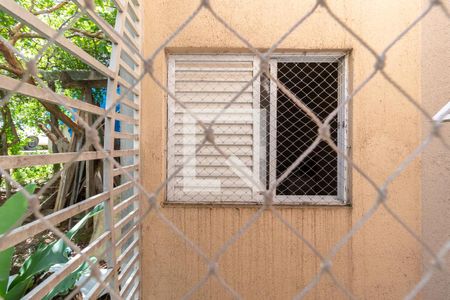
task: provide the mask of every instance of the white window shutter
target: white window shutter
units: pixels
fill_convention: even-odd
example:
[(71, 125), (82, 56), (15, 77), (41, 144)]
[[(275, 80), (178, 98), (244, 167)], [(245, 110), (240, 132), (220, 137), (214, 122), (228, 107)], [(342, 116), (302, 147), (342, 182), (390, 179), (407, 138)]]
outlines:
[[(168, 162), (167, 177), (181, 170), (167, 182), (167, 202), (213, 203), (222, 202), (257, 202), (258, 189), (248, 178), (253, 177), (253, 182), (259, 181), (260, 161), (259, 152), (260, 148), (259, 131), (259, 78), (252, 83), (248, 84), (258, 71), (259, 63), (254, 56), (240, 55), (173, 55), (169, 57), (168, 70), (168, 86), (170, 94), (168, 98)], [(194, 156), (195, 151), (204, 138), (204, 132), (189, 112), (207, 125), (244, 89), (243, 93), (237, 97), (224, 113), (221, 113), (213, 127), (216, 144), (228, 155), (233, 157), (228, 159), (219, 153), (209, 142)], [(244, 164), (247, 177), (240, 171), (230, 165), (231, 161)]]

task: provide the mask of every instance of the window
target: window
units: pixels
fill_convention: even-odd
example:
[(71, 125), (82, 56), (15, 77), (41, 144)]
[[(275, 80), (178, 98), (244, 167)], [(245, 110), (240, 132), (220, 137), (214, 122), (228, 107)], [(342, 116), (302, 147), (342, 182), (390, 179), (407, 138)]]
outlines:
[[(176, 99), (168, 98), (168, 137), (167, 156), (168, 176), (180, 170), (167, 184), (167, 202), (212, 203), (256, 203), (262, 201), (261, 191), (265, 190), (291, 166), (301, 154), (305, 152), (317, 137), (317, 126), (279, 87), (280, 83), (311, 109), (322, 122), (346, 96), (346, 59), (344, 54), (280, 55), (270, 60), (270, 76), (258, 75), (260, 62), (257, 57), (249, 55), (170, 55), (168, 65), (168, 89)], [(345, 161), (322, 140), (314, 149), (277, 187), (275, 201), (279, 203), (343, 204), (347, 202), (347, 173)], [(341, 110), (331, 123), (331, 137), (344, 154), (347, 148), (347, 110)], [(198, 120), (208, 126), (213, 120), (215, 141), (220, 150), (208, 142), (197, 152), (198, 148), (204, 139), (204, 132)], [(253, 76), (258, 78), (249, 84)]]

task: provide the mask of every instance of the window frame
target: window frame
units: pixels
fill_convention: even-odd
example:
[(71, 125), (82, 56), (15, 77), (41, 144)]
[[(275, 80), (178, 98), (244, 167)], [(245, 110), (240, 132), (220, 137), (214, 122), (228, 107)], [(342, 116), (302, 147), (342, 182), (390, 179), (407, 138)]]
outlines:
[[(187, 61), (191, 62), (198, 61), (210, 61), (217, 58), (218, 63), (222, 61), (225, 57), (228, 62), (243, 62), (252, 61), (252, 76), (254, 76), (259, 72), (260, 60), (256, 55), (245, 53), (190, 53), (188, 54), (168, 54), (167, 67), (168, 72), (167, 83), (169, 93), (167, 96), (167, 145), (166, 152), (167, 156), (166, 163), (166, 178), (171, 175), (171, 171), (176, 170), (176, 165), (173, 160), (175, 156), (175, 143), (174, 138), (171, 133), (174, 127), (175, 101), (169, 94), (176, 95), (176, 90), (175, 85), (176, 61)], [(252, 186), (252, 199), (235, 201), (220, 201), (215, 199), (216, 195), (202, 195), (202, 201), (182, 200), (175, 195), (175, 189), (174, 180), (169, 180), (166, 185), (166, 196), (164, 202), (167, 204), (211, 204), (215, 205), (228, 204), (258, 204), (262, 202), (262, 197), (256, 186)], [(254, 129), (252, 134), (253, 140), (253, 145), (258, 145), (260, 142), (259, 118), (257, 118), (260, 102), (260, 76), (258, 76), (250, 86), (252, 89), (253, 125)], [(258, 166), (253, 173), (253, 177), (255, 180), (259, 179), (259, 174), (260, 154), (259, 147), (253, 147), (252, 156), (253, 166)]]
[[(309, 63), (332, 62), (339, 60), (343, 61), (339, 64), (338, 79), (343, 81), (338, 84), (338, 106), (345, 100), (348, 94), (348, 55), (344, 52), (331, 52), (327, 53), (319, 52), (307, 52), (300, 54), (279, 54), (272, 56), (269, 62), (271, 76), (276, 79), (277, 78), (278, 62), (297, 63)], [(349, 204), (348, 187), (348, 162), (340, 155), (338, 155), (337, 178), (337, 195), (277, 195), (275, 190), (275, 197), (274, 202), (280, 204), (338, 205), (344, 205)], [(277, 160), (276, 156), (277, 150), (277, 142), (276, 138), (277, 134), (277, 84), (272, 80), (270, 80), (270, 114), (269, 155), (270, 159), (269, 168), (269, 184), (272, 184), (276, 179), (276, 172)], [(339, 111), (337, 116), (338, 132), (337, 145), (342, 152), (347, 156), (349, 147), (348, 136), (349, 120), (348, 113), (348, 104), (344, 108)]]
[[(274, 54), (269, 61), (271, 75), (277, 78), (277, 62), (318, 62), (343, 60), (339, 65), (338, 80), (343, 80), (338, 85), (338, 105), (348, 97), (349, 68), (348, 53), (340, 51), (334, 52), (309, 52)], [(338, 168), (337, 172), (338, 182), (338, 196), (292, 195), (275, 195), (274, 205), (292, 205), (296, 206), (309, 205), (321, 206), (334, 205), (340, 206), (350, 204), (349, 189), (349, 180), (350, 176), (347, 161), (338, 154)], [(169, 93), (175, 93), (175, 59), (190, 60), (196, 60), (227, 57), (232, 61), (240, 61), (252, 57), (254, 62), (253, 69), (253, 74), (259, 72), (260, 59), (255, 55), (246, 53), (188, 53), (184, 54), (167, 54), (167, 84)], [(170, 200), (174, 187), (170, 179), (166, 186), (166, 195), (164, 199), (164, 204), (186, 204), (190, 205), (200, 204), (223, 205), (260, 205), (263, 201), (261, 193), (253, 187), (253, 199), (245, 199), (244, 195), (242, 201), (220, 201), (212, 199), (214, 195), (205, 196), (201, 201)], [(270, 80), (270, 107), (269, 122), (275, 122), (270, 124), (269, 144), (271, 156), (269, 164), (269, 179), (272, 183), (276, 175), (276, 158), (272, 157), (276, 150), (276, 127), (276, 111), (277, 89), (276, 83)], [(168, 93), (167, 98), (167, 122), (166, 132), (167, 136), (166, 157), (166, 179), (170, 176), (170, 172), (174, 164), (171, 160), (174, 156), (174, 142), (170, 132), (174, 121), (171, 115), (175, 113), (175, 101)], [(349, 143), (349, 104), (338, 112), (338, 148), (348, 157)], [(259, 152), (261, 140), (259, 129), (260, 118), (255, 116), (254, 124), (258, 123), (253, 135), (253, 157), (255, 170), (254, 177), (259, 179), (260, 161)], [(260, 104), (260, 85), (261, 75), (251, 84), (253, 91), (253, 107), (257, 108)]]

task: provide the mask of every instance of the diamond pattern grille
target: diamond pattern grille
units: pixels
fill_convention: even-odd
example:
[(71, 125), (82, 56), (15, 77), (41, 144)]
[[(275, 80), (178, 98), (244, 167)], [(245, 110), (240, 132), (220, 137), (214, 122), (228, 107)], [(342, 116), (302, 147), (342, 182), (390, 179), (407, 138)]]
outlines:
[[(277, 79), (282, 83), (311, 109), (322, 122), (331, 112), (337, 108), (339, 97), (339, 61), (333, 62), (310, 62), (306, 63), (284, 62), (277, 63)], [(293, 163), (311, 144), (318, 137), (318, 127), (307, 114), (293, 103), (287, 95), (281, 91), (277, 89), (276, 106), (276, 124), (270, 124), (276, 127), (276, 137), (276, 174), (277, 178), (287, 170)], [(337, 196), (338, 184), (337, 174), (338, 164), (338, 154), (323, 140), (295, 169), (277, 188), (277, 195), (316, 195)], [(337, 144), (338, 128), (337, 115), (330, 123), (330, 132), (332, 140)]]

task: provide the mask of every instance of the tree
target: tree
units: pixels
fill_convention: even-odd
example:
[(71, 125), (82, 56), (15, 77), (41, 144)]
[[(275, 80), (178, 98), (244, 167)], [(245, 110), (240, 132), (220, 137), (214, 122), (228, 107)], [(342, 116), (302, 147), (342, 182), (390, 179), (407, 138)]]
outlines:
[[(71, 141), (67, 142), (73, 144), (84, 136), (83, 128), (73, 118), (72, 114), (62, 107), (35, 99), (18, 95), (13, 95), (8, 102), (3, 104), (0, 109), (0, 155), (8, 155), (19, 154), (26, 142), (27, 131), (23, 128), (31, 129), (37, 133), (45, 134), (52, 140), (56, 138), (68, 138), (60, 135), (68, 127), (72, 132)], [(79, 10), (75, 4), (67, 0), (16, 0), (19, 4), (53, 28), (57, 30), (63, 29), (65, 37), (69, 39), (75, 44), (106, 65), (108, 64), (111, 51), (111, 45), (99, 27), (86, 16), (81, 16), (78, 20), (73, 19)], [(0, 35), (28, 59), (34, 58), (48, 41), (43, 37), (30, 29), (27, 25), (0, 11), (0, 24), (5, 25), (0, 28)], [(40, 78), (45, 81), (41, 71), (50, 71), (57, 72), (65, 70), (89, 70), (89, 67), (78, 59), (56, 45), (50, 45), (43, 52), (36, 64)], [(0, 40), (0, 74), (23, 80), (26, 73), (26, 62), (9, 48), (7, 44)], [(114, 25), (116, 14), (116, 10), (112, 1), (96, 0), (97, 13), (106, 20), (109, 24)], [(64, 88), (60, 81), (47, 82), (47, 86), (57, 92), (75, 98), (82, 99), (83, 91), (79, 88)], [(36, 80), (31, 76), (26, 83), (37, 85)], [(0, 90), (0, 98), (4, 98), (6, 93)], [(8, 194), (11, 188), (6, 184)], [(55, 148), (55, 152), (60, 151)]]

